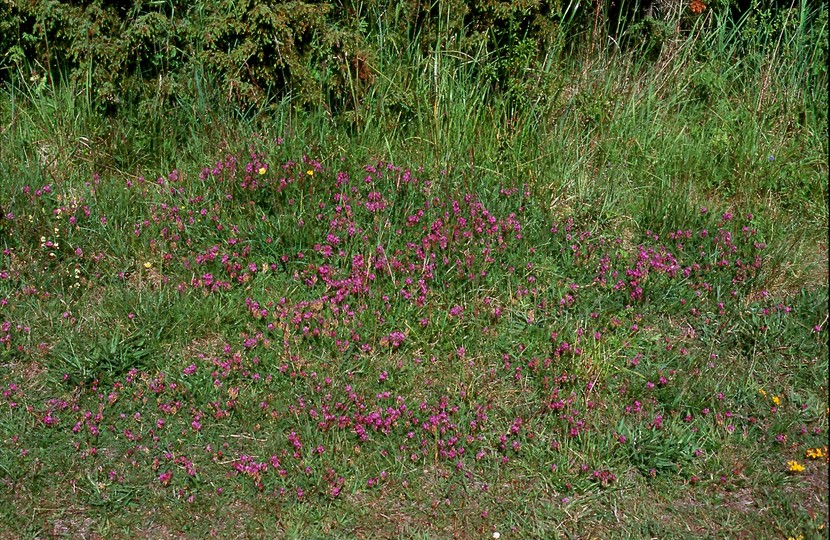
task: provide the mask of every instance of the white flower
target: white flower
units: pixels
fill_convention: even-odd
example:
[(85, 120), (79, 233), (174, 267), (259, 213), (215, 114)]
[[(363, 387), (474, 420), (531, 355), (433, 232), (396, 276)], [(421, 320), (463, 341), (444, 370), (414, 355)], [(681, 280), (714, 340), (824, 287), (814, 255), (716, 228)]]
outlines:
[(493, 539), (498, 540), (500, 537), (500, 533), (496, 531), (497, 532), (493, 532), (492, 537)]

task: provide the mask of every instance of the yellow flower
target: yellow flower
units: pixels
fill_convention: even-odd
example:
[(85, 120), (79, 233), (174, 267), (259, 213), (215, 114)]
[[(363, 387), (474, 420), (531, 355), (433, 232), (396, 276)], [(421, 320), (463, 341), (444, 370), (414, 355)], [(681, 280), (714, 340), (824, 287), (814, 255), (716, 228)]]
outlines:
[(307, 169), (307, 175), (312, 176), (314, 175), (314, 171), (313, 169), (309, 169), (308, 171)]
[(790, 472), (803, 472), (806, 468), (795, 460), (791, 460), (786, 463), (788, 463), (788, 467)]
[(150, 269), (152, 267), (152, 263), (148, 261), (144, 263), (144, 266), (146, 269)]
[(796, 537), (788, 537), (788, 540), (803, 540), (803, 535), (800, 534)]
[(258, 173), (261, 175), (264, 175), (267, 171), (266, 167), (263, 166), (258, 169)]
[(824, 449), (820, 448), (808, 448), (805, 453), (805, 457), (812, 459), (819, 459), (826, 456), (826, 446)]
[(777, 396), (773, 396), (772, 399), (772, 401), (777, 407), (780, 403), (780, 398)]
[(766, 397), (766, 392), (761, 388), (759, 388), (758, 391), (763, 397)]

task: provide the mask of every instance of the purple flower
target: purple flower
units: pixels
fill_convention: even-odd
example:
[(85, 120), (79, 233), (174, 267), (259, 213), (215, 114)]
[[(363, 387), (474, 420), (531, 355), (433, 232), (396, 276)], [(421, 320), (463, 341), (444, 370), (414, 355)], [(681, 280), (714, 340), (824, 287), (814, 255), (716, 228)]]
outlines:
[(163, 484), (161, 485), (167, 485), (171, 479), (173, 475), (171, 471), (168, 471), (163, 473), (158, 476), (158, 480)]

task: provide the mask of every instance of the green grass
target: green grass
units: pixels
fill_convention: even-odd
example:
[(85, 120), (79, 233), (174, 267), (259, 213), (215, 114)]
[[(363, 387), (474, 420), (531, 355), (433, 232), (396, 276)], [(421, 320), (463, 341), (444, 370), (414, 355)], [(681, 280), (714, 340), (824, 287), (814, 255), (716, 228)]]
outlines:
[[(334, 118), (325, 110), (297, 111), (289, 100), (239, 112), (208, 93), (197, 102), (98, 116), (84, 89), (64, 80), (52, 86), (17, 77), (0, 90), (0, 245), (0, 407), (0, 522), (5, 536), (199, 537), (486, 538), (586, 538), (705, 537), (822, 538), (828, 529), (827, 458), (807, 459), (807, 449), (827, 449), (827, 104), (826, 7), (815, 13), (795, 11), (772, 38), (745, 21), (733, 28), (713, 20), (664, 39), (661, 49), (560, 54), (527, 66), (529, 85), (499, 93), (478, 58), (462, 56), (443, 38), (428, 52), (384, 39), (375, 85), (357, 110)], [(790, 472), (789, 459), (806, 468)]]

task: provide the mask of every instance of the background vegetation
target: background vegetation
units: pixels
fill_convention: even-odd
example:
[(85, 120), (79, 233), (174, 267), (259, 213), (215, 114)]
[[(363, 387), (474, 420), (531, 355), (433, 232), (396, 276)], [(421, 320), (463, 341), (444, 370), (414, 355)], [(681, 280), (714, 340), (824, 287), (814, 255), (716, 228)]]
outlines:
[(543, 537), (719, 537), (727, 524), (736, 536), (822, 538), (827, 530), (827, 244), (828, 212), (827, 5), (807, 2), (477, 2), (5, 2), (0, 3), (0, 289), (0, 520), (10, 537), (270, 535), (293, 537)]

